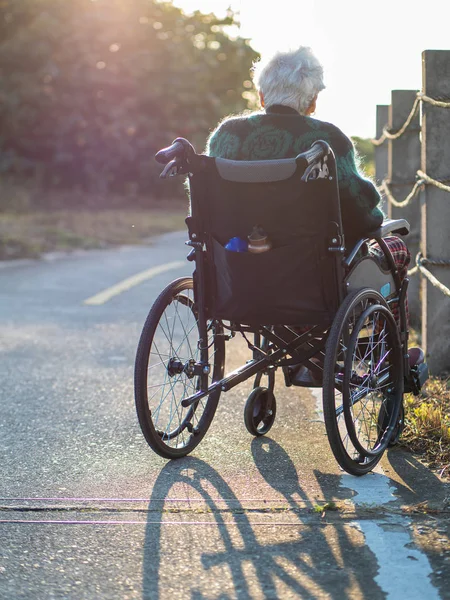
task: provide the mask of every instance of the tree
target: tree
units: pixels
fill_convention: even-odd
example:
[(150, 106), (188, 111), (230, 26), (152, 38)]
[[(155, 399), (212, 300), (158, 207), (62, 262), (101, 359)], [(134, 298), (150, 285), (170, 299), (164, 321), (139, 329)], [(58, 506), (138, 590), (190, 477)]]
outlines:
[(361, 162), (361, 166), (364, 171), (368, 176), (373, 177), (375, 176), (375, 153), (374, 146), (370, 139), (365, 138), (361, 138), (357, 136), (353, 136), (352, 140), (355, 146), (357, 154)]
[(159, 187), (159, 171), (153, 160), (154, 153), (178, 136), (187, 137), (199, 150), (203, 149), (208, 133), (223, 116), (247, 109), (251, 100), (250, 68), (257, 55), (244, 38), (231, 39), (225, 31), (235, 21), (232, 12), (224, 19), (198, 12), (189, 17), (171, 4), (161, 4), (151, 0), (0, 0), (0, 173), (40, 178), (43, 186), (74, 186), (86, 190), (122, 192), (130, 187), (157, 194)]

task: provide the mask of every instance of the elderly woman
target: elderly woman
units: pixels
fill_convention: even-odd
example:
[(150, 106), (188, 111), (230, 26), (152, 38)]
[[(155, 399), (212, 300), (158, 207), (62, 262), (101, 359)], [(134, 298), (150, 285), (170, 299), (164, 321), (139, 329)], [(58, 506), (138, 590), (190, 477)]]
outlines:
[[(228, 118), (222, 122), (209, 138), (206, 153), (211, 156), (239, 160), (250, 160), (273, 159), (293, 157), (306, 150), (317, 140), (326, 140), (335, 152), (344, 230), (348, 246), (369, 231), (375, 230), (383, 221), (383, 215), (379, 207), (380, 196), (372, 183), (358, 172), (353, 144), (349, 138), (335, 126), (311, 117), (315, 110), (318, 95), (324, 88), (322, 67), (309, 47), (301, 47), (295, 51), (278, 53), (267, 61), (261, 60), (254, 68), (254, 82), (258, 90), (263, 111), (243, 116)], [(405, 247), (405, 255), (402, 259), (406, 266), (408, 258)]]
[[(354, 147), (351, 140), (336, 126), (311, 117), (315, 112), (318, 95), (324, 88), (322, 66), (308, 47), (301, 47), (293, 51), (277, 53), (268, 60), (262, 60), (253, 67), (254, 82), (259, 93), (262, 111), (235, 117), (226, 118), (211, 134), (205, 152), (211, 156), (237, 160), (252, 160), (275, 159), (293, 157), (306, 150), (317, 140), (326, 140), (335, 152), (343, 224), (347, 248), (351, 248), (354, 242), (379, 227), (383, 220), (383, 214), (379, 206), (380, 196), (373, 183), (362, 175), (358, 170)], [(401, 277), (406, 277), (410, 254), (403, 240), (395, 236), (388, 236), (385, 240), (392, 253)], [(383, 262), (384, 256), (378, 244), (372, 241), (368, 251)]]

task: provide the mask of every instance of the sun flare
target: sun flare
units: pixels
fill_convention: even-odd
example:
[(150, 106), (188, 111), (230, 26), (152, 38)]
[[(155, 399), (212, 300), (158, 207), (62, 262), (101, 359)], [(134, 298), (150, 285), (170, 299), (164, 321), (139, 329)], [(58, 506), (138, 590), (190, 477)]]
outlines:
[(241, 36), (249, 38), (254, 48), (259, 52), (269, 51), (302, 45), (311, 46), (324, 65), (326, 88), (320, 95), (316, 116), (321, 119), (335, 123), (350, 135), (369, 137), (375, 136), (376, 104), (390, 104), (392, 89), (421, 89), (421, 52), (426, 49), (449, 49), (448, 24), (450, 6), (439, 0), (429, 0), (426, 11), (421, 12), (419, 30), (416, 11), (409, 0), (380, 0), (376, 3), (365, 4), (362, 11), (360, 0), (319, 0), (298, 1), (280, 0), (268, 10), (267, 5), (255, 0), (173, 0), (174, 4), (187, 12), (198, 10), (208, 13), (224, 14), (228, 7), (239, 14)]

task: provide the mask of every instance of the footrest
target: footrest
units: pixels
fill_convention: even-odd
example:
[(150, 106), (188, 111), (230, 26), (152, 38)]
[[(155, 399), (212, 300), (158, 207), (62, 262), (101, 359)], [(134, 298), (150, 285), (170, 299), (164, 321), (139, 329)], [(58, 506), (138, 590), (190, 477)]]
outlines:
[(308, 368), (304, 365), (299, 365), (295, 367), (288, 367), (287, 372), (287, 375), (285, 371), (285, 379), (288, 379), (289, 383), (286, 384), (288, 387), (292, 385), (294, 386), (303, 387), (319, 388), (323, 387), (322, 377), (316, 376), (311, 369)]
[(410, 368), (410, 376), (405, 380), (405, 393), (412, 393), (418, 395), (426, 381), (428, 380), (429, 376), (429, 371), (427, 363), (423, 362)]

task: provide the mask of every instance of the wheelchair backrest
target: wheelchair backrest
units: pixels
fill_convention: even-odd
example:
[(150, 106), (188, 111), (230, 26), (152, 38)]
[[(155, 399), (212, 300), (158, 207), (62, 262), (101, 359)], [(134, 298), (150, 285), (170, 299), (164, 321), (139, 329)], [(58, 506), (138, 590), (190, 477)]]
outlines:
[[(340, 269), (343, 238), (334, 156), (330, 148), (326, 159), (314, 168), (298, 158), (269, 161), (235, 161), (201, 156), (190, 177), (190, 186), (192, 213), (192, 226), (204, 240), (207, 249), (208, 279), (208, 308), (210, 316), (246, 324), (322, 325), (331, 323), (342, 296), (343, 277)], [(273, 248), (261, 254), (228, 251), (225, 247), (230, 238), (237, 237), (246, 239), (256, 225), (267, 233)]]

